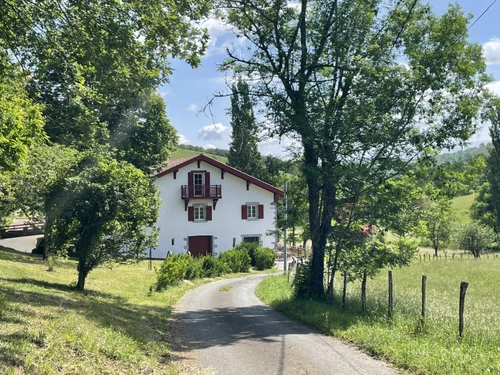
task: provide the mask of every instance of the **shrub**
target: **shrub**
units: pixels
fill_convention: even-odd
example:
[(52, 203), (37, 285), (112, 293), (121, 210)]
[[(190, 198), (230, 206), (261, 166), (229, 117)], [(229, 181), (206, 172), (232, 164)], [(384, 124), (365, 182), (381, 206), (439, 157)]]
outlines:
[(297, 264), (295, 277), (293, 282), (294, 286), (293, 291), (295, 299), (315, 299), (315, 293), (312, 286), (312, 277), (311, 262), (303, 265), (301, 264)]
[(254, 267), (259, 270), (261, 270), (270, 269), (274, 267), (275, 263), (275, 253), (272, 249), (259, 247), (255, 251), (254, 255), (255, 259), (255, 263)]
[(242, 250), (246, 251), (250, 257), (251, 261), (251, 266), (255, 268), (255, 251), (262, 247), (256, 242), (243, 242), (238, 245), (235, 249)]
[(202, 261), (199, 259), (189, 256), (189, 262), (186, 269), (185, 278), (187, 280), (191, 280), (204, 277), (204, 271), (202, 267)]
[(229, 272), (229, 268), (227, 266), (220, 258), (216, 258), (210, 255), (203, 257), (199, 262), (201, 265), (202, 272), (204, 277), (217, 277), (222, 275), (225, 273)]
[(234, 249), (223, 252), (219, 257), (219, 260), (227, 266), (229, 271), (234, 273), (241, 272), (249, 272), (251, 265), (251, 259), (249, 253), (245, 249), (239, 248)]
[(187, 270), (192, 258), (183, 254), (177, 254), (165, 259), (157, 273), (156, 291), (160, 291), (163, 290), (170, 286), (178, 284), (181, 281), (185, 279)]

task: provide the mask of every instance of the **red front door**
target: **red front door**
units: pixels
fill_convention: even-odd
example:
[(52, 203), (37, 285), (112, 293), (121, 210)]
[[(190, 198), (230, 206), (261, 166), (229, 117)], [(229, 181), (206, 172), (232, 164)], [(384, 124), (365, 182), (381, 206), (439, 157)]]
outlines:
[(212, 236), (189, 236), (188, 249), (192, 256), (198, 256), (210, 254), (212, 253)]

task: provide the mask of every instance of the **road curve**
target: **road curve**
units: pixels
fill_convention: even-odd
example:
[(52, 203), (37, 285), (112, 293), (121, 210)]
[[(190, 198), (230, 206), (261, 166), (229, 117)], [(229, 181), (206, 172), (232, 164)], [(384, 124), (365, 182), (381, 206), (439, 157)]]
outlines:
[(185, 295), (178, 306), (177, 315), (183, 321), (188, 345), (193, 349), (197, 361), (200, 365), (213, 368), (218, 375), (246, 375), (331, 374), (360, 375), (396, 374), (397, 372), (386, 365), (333, 338), (320, 334), (309, 328), (288, 318), (264, 305), (255, 295), (255, 287), (266, 275), (256, 275), (242, 278), (226, 280), (201, 286)]

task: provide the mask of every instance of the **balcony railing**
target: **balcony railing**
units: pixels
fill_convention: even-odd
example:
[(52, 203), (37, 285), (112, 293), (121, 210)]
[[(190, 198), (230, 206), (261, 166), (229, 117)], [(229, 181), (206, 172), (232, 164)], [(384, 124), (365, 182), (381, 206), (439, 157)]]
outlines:
[(221, 193), (221, 185), (181, 185), (181, 193), (182, 199), (205, 198), (218, 199), (222, 198)]

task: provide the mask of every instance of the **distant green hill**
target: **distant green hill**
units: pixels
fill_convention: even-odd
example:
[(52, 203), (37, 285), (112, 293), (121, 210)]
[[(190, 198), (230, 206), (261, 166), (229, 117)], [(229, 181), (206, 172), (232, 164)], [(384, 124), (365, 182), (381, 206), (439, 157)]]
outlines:
[(473, 147), (458, 151), (447, 153), (442, 153), (436, 157), (438, 164), (450, 162), (463, 162), (473, 158), (480, 155), (484, 156), (488, 155), (489, 150), (492, 146), (490, 142), (486, 144), (482, 144), (477, 147)]
[(452, 203), (452, 209), (455, 211), (458, 221), (462, 224), (468, 223), (471, 219), (470, 214), (470, 208), (475, 198), (475, 194), (469, 194), (471, 195), (462, 196), (453, 198)]
[(227, 164), (228, 160), (226, 157), (215, 155), (205, 151), (200, 151), (190, 150), (182, 148), (178, 148), (177, 150), (170, 155), (170, 158), (181, 158), (194, 156), (199, 154), (202, 153), (210, 157), (219, 161)]

